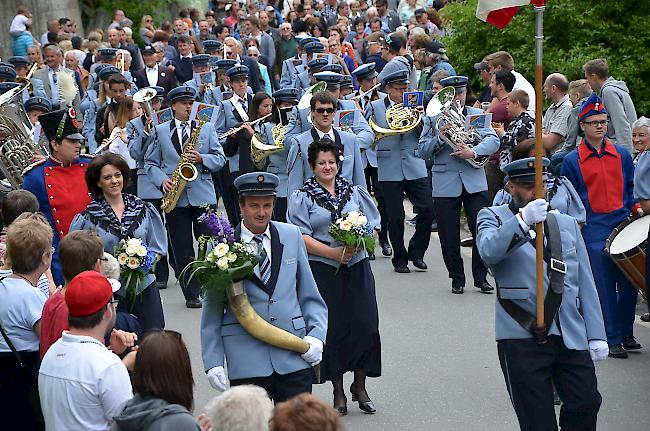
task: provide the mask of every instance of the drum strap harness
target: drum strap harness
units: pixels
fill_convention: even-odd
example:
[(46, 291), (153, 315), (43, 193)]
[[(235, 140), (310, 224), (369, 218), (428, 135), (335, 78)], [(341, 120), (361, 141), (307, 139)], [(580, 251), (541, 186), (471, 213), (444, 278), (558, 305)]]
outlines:
[[(543, 328), (536, 328), (536, 317), (520, 307), (513, 300), (501, 298), (498, 294), (498, 301), (505, 311), (526, 330), (533, 334), (538, 344), (543, 344), (547, 342), (547, 335), (561, 305), (564, 285), (564, 279), (566, 272), (566, 266), (562, 259), (562, 245), (559, 226), (556, 218), (553, 213), (548, 213), (546, 222), (544, 224), (544, 229), (547, 234), (547, 241), (548, 247), (544, 249), (544, 260), (546, 261), (550, 287), (547, 291), (544, 303), (545, 315)], [(560, 325), (558, 320), (558, 329)]]

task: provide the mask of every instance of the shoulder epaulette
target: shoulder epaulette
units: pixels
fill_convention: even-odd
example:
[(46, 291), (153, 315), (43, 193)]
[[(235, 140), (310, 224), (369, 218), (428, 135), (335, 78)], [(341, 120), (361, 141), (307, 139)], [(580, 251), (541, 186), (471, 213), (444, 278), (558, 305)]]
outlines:
[(47, 159), (48, 158), (44, 158), (44, 159), (37, 161), (29, 165), (23, 169), (22, 174), (23, 177), (30, 171), (36, 167), (42, 164), (44, 164)]

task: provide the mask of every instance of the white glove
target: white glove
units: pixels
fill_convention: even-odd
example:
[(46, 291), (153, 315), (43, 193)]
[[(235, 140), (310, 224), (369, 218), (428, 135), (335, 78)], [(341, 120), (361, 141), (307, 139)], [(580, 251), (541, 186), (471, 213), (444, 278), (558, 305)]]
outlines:
[(207, 373), (208, 379), (211, 386), (216, 390), (222, 392), (226, 391), (228, 382), (223, 366), (219, 366), (210, 369)]
[(300, 356), (313, 367), (317, 365), (322, 361), (323, 343), (322, 341), (314, 337), (310, 336), (305, 336), (304, 339), (310, 345), (309, 350), (305, 353)]
[(589, 350), (591, 358), (594, 363), (596, 362), (605, 360), (608, 356), (609, 351), (608, 342), (601, 340), (590, 340), (589, 343)]
[(548, 204), (545, 199), (536, 199), (528, 203), (520, 212), (522, 220), (529, 226), (545, 221), (547, 216)]

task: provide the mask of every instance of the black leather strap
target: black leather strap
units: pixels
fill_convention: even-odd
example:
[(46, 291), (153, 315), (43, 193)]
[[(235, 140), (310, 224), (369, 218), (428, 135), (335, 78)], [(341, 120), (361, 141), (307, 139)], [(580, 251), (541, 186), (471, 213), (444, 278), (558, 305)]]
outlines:
[[(21, 356), (9, 338), (5, 330), (0, 323), (0, 332), (6, 343), (12, 352), (12, 353), (22, 368), (26, 369), (31, 371), (27, 365), (23, 361)], [(0, 283), (4, 282), (4, 280), (7, 276), (0, 278)]]
[(536, 328), (536, 317), (518, 306), (513, 300), (501, 298), (499, 286), (497, 285), (498, 301), (506, 312), (525, 329), (535, 336), (537, 340), (540, 344), (545, 342), (552, 323), (554, 321), (562, 301), (562, 296), (564, 285), (564, 277), (566, 273), (566, 266), (562, 260), (562, 245), (559, 227), (554, 213), (548, 213), (545, 228), (547, 243), (547, 249), (544, 254), (549, 278), (549, 288), (547, 291), (544, 302), (544, 316), (545, 328)]

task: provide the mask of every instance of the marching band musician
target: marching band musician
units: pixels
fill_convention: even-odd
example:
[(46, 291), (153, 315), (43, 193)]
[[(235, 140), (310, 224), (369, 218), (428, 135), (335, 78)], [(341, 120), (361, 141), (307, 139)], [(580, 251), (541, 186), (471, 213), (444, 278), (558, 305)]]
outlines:
[[(378, 185), (385, 200), (388, 230), (394, 253), (392, 260), (395, 272), (409, 274), (408, 261), (412, 261), (415, 267), (421, 270), (426, 270), (427, 266), (423, 258), (430, 241), (430, 228), (433, 218), (433, 210), (431, 197), (431, 185), (428, 178), (425, 162), (417, 156), (417, 149), (420, 127), (407, 132), (381, 138), (376, 144)], [(380, 127), (388, 128), (386, 113), (387, 109), (403, 101), (403, 94), (409, 83), (409, 70), (403, 69), (386, 75), (383, 80), (387, 93), (384, 98), (370, 102), (366, 108), (366, 117), (371, 118)], [(404, 244), (404, 224), (405, 214), (403, 204), (403, 193), (406, 193), (413, 206), (418, 208), (418, 215), (414, 234), (410, 240), (408, 250)]]
[[(75, 109), (71, 107), (42, 115), (38, 119), (49, 144), (50, 157), (36, 162), (25, 170), (23, 188), (33, 193), (39, 201), (39, 210), (48, 220), (54, 232), (53, 245), (56, 250), (59, 242), (68, 232), (71, 222), (76, 215), (85, 209), (90, 200), (84, 177), (90, 159), (85, 156), (79, 156), (84, 137), (80, 132)], [(52, 257), (52, 275), (57, 286), (65, 284), (58, 256), (58, 249)]]
[[(534, 199), (535, 158), (524, 158), (510, 163), (503, 168), (509, 179), (508, 185), (513, 198), (510, 204), (483, 208), (478, 214), (476, 243), (482, 257), (491, 269), (497, 284), (496, 321), (495, 327), (499, 359), (508, 391), (522, 431), (537, 431), (558, 430), (553, 397), (553, 382), (562, 401), (559, 422), (561, 430), (579, 431), (596, 431), (597, 416), (602, 398), (598, 391), (594, 362), (606, 360), (608, 351), (602, 314), (586, 248), (577, 221), (568, 215), (548, 212), (548, 205), (545, 199)], [(535, 326), (537, 293), (536, 288), (534, 224), (544, 222), (545, 244), (544, 250), (545, 330), (539, 332)], [(543, 164), (545, 171), (550, 162), (545, 158)]]
[[(296, 84), (298, 83), (298, 75), (306, 69), (306, 62), (303, 63), (302, 55), (305, 51), (304, 48), (307, 43), (314, 42), (318, 42), (318, 38), (312, 37), (303, 37), (298, 39), (296, 45), (296, 53), (295, 57), (288, 58), (283, 61), (282, 66), (280, 84), (280, 89), (292, 88), (296, 88)], [(312, 60), (310, 56), (308, 60)]]
[[(28, 58), (23, 56), (13, 56), (8, 59), (8, 63), (14, 67), (16, 74), (16, 79), (21, 78), (26, 78), (30, 68), (31, 64)], [(30, 96), (30, 92), (26, 89), (22, 93), (22, 101), (25, 102)]]
[[(39, 122), (38, 117), (52, 111), (51, 103), (47, 99), (40, 97), (33, 97), (28, 99), (24, 103), (24, 108), (33, 127), (33, 134), (32, 136), (34, 144), (38, 147), (39, 143), (46, 140)], [(32, 158), (32, 162), (39, 161), (45, 159), (45, 156), (40, 153), (35, 153)], [(47, 144), (45, 142), (43, 147), (47, 148)]]
[[(442, 130), (438, 130), (436, 124), (438, 116), (431, 118), (425, 115), (423, 132), (420, 138), (419, 153), (424, 160), (433, 157), (432, 174), (433, 204), (435, 212), (444, 262), (452, 282), (452, 294), (463, 294), (465, 285), (465, 275), (463, 261), (460, 252), (460, 214), (461, 204), (465, 209), (468, 225), (473, 236), (476, 236), (476, 217), (480, 209), (489, 205), (486, 176), (484, 168), (475, 168), (465, 160), (494, 153), (499, 147), (499, 138), (491, 127), (478, 129), (481, 141), (472, 148), (462, 144), (455, 151), (440, 138), (439, 134), (453, 126), (445, 124)], [(439, 80), (442, 87), (453, 86), (455, 90), (454, 103), (460, 103), (463, 116), (482, 113), (481, 109), (465, 106), (467, 77), (461, 76), (452, 76)], [(492, 291), (493, 287), (486, 281), (487, 270), (474, 243), (472, 251), (472, 272), (474, 285), (485, 293)]]
[(327, 65), (327, 58), (323, 57), (310, 60), (307, 64), (307, 68), (302, 72), (298, 76), (298, 88), (302, 94), (311, 86), (317, 81), (314, 77), (314, 74), (320, 72), (323, 67)]
[[(216, 205), (217, 201), (211, 173), (221, 170), (225, 163), (225, 158), (214, 127), (212, 123), (206, 122), (200, 130), (196, 147), (188, 153), (188, 161), (194, 164), (198, 172), (197, 179), (189, 182), (181, 193), (176, 206), (166, 216), (167, 228), (173, 253), (172, 266), (178, 279), (182, 270), (195, 259), (192, 231), (196, 237), (206, 232), (205, 227), (198, 222), (198, 217), (206, 211), (200, 205)], [(182, 155), (187, 153), (183, 146), (188, 144), (197, 126), (195, 121), (190, 122), (189, 118), (196, 95), (196, 91), (188, 86), (181, 86), (170, 91), (168, 95), (174, 115), (174, 119), (155, 126), (153, 136), (145, 154), (145, 166), (147, 174), (153, 182), (164, 194), (173, 193), (173, 184), (170, 178), (176, 170)], [(200, 287), (197, 280), (193, 279), (188, 283), (185, 277), (180, 280), (187, 308), (201, 308), (201, 303), (198, 297)]]
[[(90, 100), (87, 106), (83, 120), (83, 134), (86, 138), (86, 150), (92, 155), (98, 147), (96, 135), (98, 130), (96, 125), (103, 126), (103, 115), (107, 103), (110, 103), (111, 98), (111, 94), (108, 82), (110, 77), (120, 73), (118, 68), (108, 65), (96, 68), (98, 80), (95, 84), (98, 87), (96, 91), (87, 90), (86, 95), (89, 97), (95, 93), (96, 98)], [(101, 111), (102, 122), (98, 122), (98, 116)]]
[[(131, 87), (129, 82), (122, 74), (114, 73), (108, 77), (107, 81), (110, 97), (110, 102), (105, 103), (97, 112), (95, 128), (95, 138), (98, 148), (105, 138), (109, 137), (117, 122), (117, 114), (120, 106), (128, 96), (128, 93)], [(104, 68), (103, 71), (108, 69), (109, 72), (112, 69)]]
[(212, 61), (217, 61), (222, 59), (223, 45), (221, 41), (209, 39), (203, 41), (202, 44), (205, 54), (208, 54), (210, 57), (210, 61), (212, 67)]
[(198, 54), (192, 56), (191, 60), (192, 64), (193, 75), (192, 79), (188, 80), (185, 84), (197, 91), (198, 97), (197, 101), (205, 103), (209, 103), (209, 98), (208, 93), (211, 86), (214, 86), (215, 80), (214, 72), (211, 71), (211, 67), (209, 63), (210, 56), (206, 54)]
[[(211, 302), (209, 295), (205, 297), (201, 320), (201, 340), (203, 364), (211, 386), (216, 390), (225, 392), (229, 378), (231, 386), (251, 384), (264, 388), (275, 403), (282, 402), (300, 393), (311, 392), (314, 373), (310, 367), (320, 363), (327, 331), (327, 308), (318, 290), (311, 271), (303, 238), (298, 227), (280, 222), (270, 221), (279, 178), (270, 173), (254, 172), (241, 175), (235, 181), (243, 221), (235, 229), (235, 239), (244, 243), (252, 243), (259, 251), (259, 264), (255, 266), (255, 276), (243, 282), (250, 304), (259, 316), (273, 326), (304, 339), (311, 347), (303, 355), (261, 341), (249, 334), (238, 321), (234, 310), (226, 304)], [(226, 361), (228, 365), (228, 378), (224, 369)]]
[(310, 101), (313, 122), (313, 126), (305, 132), (288, 138), (289, 153), (287, 158), (288, 168), (288, 195), (299, 189), (313, 174), (308, 159), (308, 148), (311, 143), (319, 139), (329, 139), (336, 143), (341, 152), (343, 160), (340, 170), (342, 176), (346, 178), (354, 185), (366, 188), (358, 136), (353, 133), (333, 128), (333, 122), (337, 109), (337, 98), (328, 91), (322, 91), (315, 94)]
[[(382, 255), (387, 256), (392, 255), (392, 250), (388, 238), (388, 220), (386, 212), (385, 201), (378, 183), (377, 168), (377, 157), (375, 149), (371, 148), (367, 148), (362, 154), (364, 169), (368, 191), (372, 193), (376, 200), (381, 219), (380, 229), (378, 233), (379, 242), (382, 248)], [(352, 100), (356, 100), (361, 109), (364, 114), (368, 112), (367, 107), (372, 101), (385, 98), (386, 94), (377, 90), (369, 91), (376, 86), (378, 73), (376, 71), (374, 62), (358, 66), (352, 73), (359, 84), (359, 90), (349, 95), (345, 99)]]
[[(162, 218), (164, 215), (161, 207), (162, 193), (160, 189), (153, 183), (151, 178), (147, 175), (144, 162), (144, 157), (151, 141), (149, 135), (145, 130), (145, 127), (151, 127), (152, 119), (147, 118), (146, 113), (129, 121), (127, 128), (128, 146), (130, 155), (136, 163), (137, 173), (137, 196), (143, 200), (152, 204), (158, 211)], [(155, 268), (156, 284), (159, 289), (165, 289), (167, 286), (169, 271), (167, 256), (162, 255), (158, 263)], [(153, 113), (160, 111), (165, 92), (164, 87), (154, 86), (149, 88), (156, 90), (156, 95), (150, 102)], [(171, 258), (172, 247), (168, 246), (168, 254)]]
[[(324, 51), (324, 46), (321, 42), (316, 40), (305, 44), (304, 48), (306, 55), (306, 59), (305, 66), (302, 71), (299, 72), (296, 77), (296, 81), (290, 84), (291, 87), (295, 87), (301, 89), (301, 94), (313, 83), (310, 77), (310, 71), (312, 75), (315, 71), (311, 70), (314, 66), (318, 67), (318, 65), (322, 66), (327, 63), (327, 59), (325, 57), (315, 58), (314, 54), (323, 53)], [(326, 60), (324, 64), (320, 63), (321, 62), (312, 63), (315, 60), (320, 60), (321, 58)]]
[(633, 331), (637, 293), (626, 276), (611, 259), (605, 248), (605, 243), (614, 228), (626, 219), (631, 212), (636, 213), (640, 208), (634, 196), (634, 168), (632, 158), (629, 152), (618, 144), (614, 144), (606, 137), (607, 129), (607, 112), (600, 97), (594, 93), (582, 103), (578, 119), (585, 136), (577, 148), (566, 156), (562, 165), (561, 173), (569, 179), (580, 196), (586, 209), (586, 223), (581, 232), (585, 241), (602, 309), (609, 346), (609, 356), (616, 358), (628, 358), (627, 350), (637, 350), (642, 348), (633, 335)]
[(114, 48), (98, 48), (99, 62), (92, 65), (89, 71), (88, 85), (87, 88), (92, 88), (98, 77), (99, 76), (94, 73), (99, 65), (104, 64), (115, 66), (130, 84), (131, 91), (130, 95), (137, 91), (138, 87), (136, 86), (132, 75), (129, 70), (121, 71), (118, 65), (117, 58), (117, 53), (118, 49)]
[(5, 63), (0, 63), (0, 83), (9, 82), (15, 82), (16, 76), (17, 76), (16, 71), (13, 65)]
[[(208, 94), (206, 96), (205, 103), (217, 105), (229, 99), (233, 96), (233, 92), (230, 80), (227, 75), (227, 71), (238, 64), (237, 60), (229, 59), (224, 59), (216, 62), (216, 85), (212, 88), (208, 90)], [(246, 91), (252, 98), (253, 92), (250, 86), (248, 86)]]
[(343, 75), (342, 78), (340, 90), (340, 98), (347, 100), (348, 100), (348, 96), (349, 96), (354, 92), (352, 76), (348, 75)]

